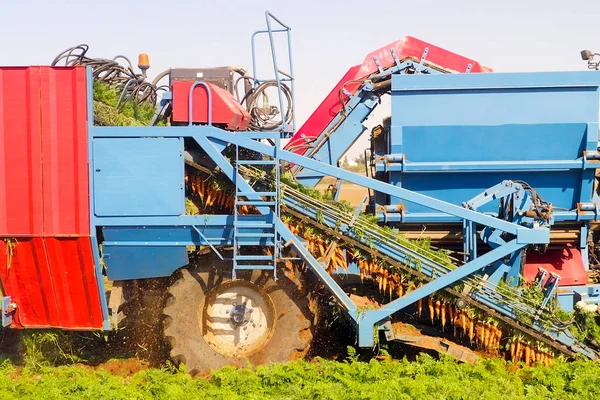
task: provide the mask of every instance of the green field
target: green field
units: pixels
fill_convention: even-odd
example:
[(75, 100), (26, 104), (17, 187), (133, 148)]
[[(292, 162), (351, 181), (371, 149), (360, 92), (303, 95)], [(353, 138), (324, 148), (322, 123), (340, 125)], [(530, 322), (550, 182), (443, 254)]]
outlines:
[(183, 368), (146, 369), (133, 374), (112, 374), (104, 370), (85, 366), (35, 367), (14, 367), (8, 359), (0, 363), (0, 399), (228, 399), (474, 399), (600, 399), (600, 364), (581, 361), (569, 363), (558, 362), (552, 367), (515, 368), (513, 364), (497, 359), (485, 360), (478, 366), (461, 364), (449, 359), (435, 360), (427, 355), (421, 355), (416, 361), (400, 360), (374, 360), (364, 362), (352, 357), (343, 362), (319, 359), (259, 367), (254, 370), (226, 368), (213, 372), (212, 376), (191, 378)]

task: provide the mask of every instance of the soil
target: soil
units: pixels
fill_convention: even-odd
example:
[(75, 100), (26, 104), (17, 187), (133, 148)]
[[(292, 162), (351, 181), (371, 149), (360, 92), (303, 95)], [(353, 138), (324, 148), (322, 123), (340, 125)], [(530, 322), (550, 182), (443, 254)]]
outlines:
[[(361, 186), (351, 183), (347, 182), (343, 182), (341, 186), (340, 191), (339, 200), (345, 200), (350, 202), (353, 206), (357, 206), (361, 204), (364, 198), (368, 193), (367, 189)], [(322, 180), (315, 188), (321, 191), (325, 191), (330, 184), (335, 184), (335, 179), (327, 177)]]
[(116, 359), (112, 359), (105, 362), (94, 367), (93, 368), (97, 370), (104, 370), (114, 375), (125, 376), (123, 377), (134, 375), (139, 372), (150, 368), (150, 363), (147, 361), (134, 358), (129, 359), (120, 360)]

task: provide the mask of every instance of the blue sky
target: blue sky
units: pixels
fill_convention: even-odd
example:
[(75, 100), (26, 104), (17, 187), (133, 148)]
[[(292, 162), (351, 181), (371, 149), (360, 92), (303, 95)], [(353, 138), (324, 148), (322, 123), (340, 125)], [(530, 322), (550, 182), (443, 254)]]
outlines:
[(418, 1), (327, 1), (304, 0), (295, 2), (254, 0), (202, 1), (173, 0), (163, 1), (18, 0), (3, 2), (0, 29), (0, 65), (20, 65), (47, 64), (63, 49), (81, 43), (90, 44), (90, 56), (107, 57), (122, 54), (135, 58), (139, 52), (149, 53), (152, 66), (148, 74), (152, 77), (168, 67), (207, 67), (225, 65), (242, 65), (251, 68), (250, 34), (264, 26), (264, 11), (268, 10), (292, 27), (293, 52), (296, 80), (297, 116), (300, 123), (308, 117), (350, 66), (360, 63), (366, 54), (406, 35), (411, 35), (476, 60), (500, 72), (531, 71), (586, 70), (586, 64), (580, 60), (579, 51), (585, 47), (600, 52), (600, 0), (560, 0), (448, 1), (440, 0)]

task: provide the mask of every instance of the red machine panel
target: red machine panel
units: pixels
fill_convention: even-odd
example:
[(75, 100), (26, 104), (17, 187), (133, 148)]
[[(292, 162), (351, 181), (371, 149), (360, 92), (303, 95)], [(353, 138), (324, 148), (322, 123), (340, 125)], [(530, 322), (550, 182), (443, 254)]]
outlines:
[(73, 329), (98, 329), (102, 327), (103, 320), (98, 289), (96, 282), (90, 239), (89, 237), (75, 238), (19, 238), (14, 245), (11, 256), (5, 241), (0, 239), (0, 275), (6, 292), (18, 306), (13, 323), (15, 327), (59, 327)]
[(52, 277), (53, 287), (62, 327), (83, 329), (88, 328), (101, 328), (103, 320), (100, 299), (94, 266), (90, 237), (80, 238), (45, 238), (47, 260)]
[(344, 85), (345, 82), (362, 79), (379, 70), (372, 57), (377, 56), (382, 67), (387, 68), (395, 63), (389, 49), (394, 49), (399, 60), (410, 57), (420, 60), (426, 48), (429, 49), (426, 58), (428, 63), (433, 64), (450, 72), (465, 72), (471, 63), (471, 72), (492, 72), (492, 69), (483, 66), (476, 61), (464, 57), (412, 37), (408, 36), (381, 48), (367, 55), (362, 64), (350, 68), (342, 79), (286, 145), (286, 150), (292, 151), (297, 154), (303, 154), (307, 151), (306, 143), (319, 136), (337, 113), (341, 110), (340, 93), (342, 86), (351, 93), (355, 92), (360, 84), (352, 84)]
[[(228, 91), (210, 83), (206, 83), (210, 88), (212, 96), (212, 123), (225, 126), (228, 130), (243, 130), (247, 129), (251, 116)], [(189, 123), (189, 92), (194, 82), (190, 81), (174, 81), (172, 84), (173, 108), (172, 119), (174, 122), (185, 123)], [(208, 98), (206, 88), (199, 86), (194, 89), (192, 118), (194, 123), (207, 123), (208, 119)]]
[(88, 162), (86, 76), (84, 68), (49, 68), (45, 67), (40, 69), (41, 75), (41, 109), (43, 117), (42, 121), (43, 185), (44, 217), (44, 235), (89, 235), (90, 229)]
[(0, 68), (0, 171), (0, 235), (42, 235), (43, 225), (42, 175), (40, 104), (40, 68)]
[(28, 67), (24, 68), (0, 68), (0, 167), (4, 171), (0, 175), (0, 276), (6, 293), (17, 306), (13, 325), (17, 327), (59, 327), (73, 329), (97, 329), (102, 327), (103, 319), (90, 238), (86, 78), (85, 68)]
[(25, 68), (0, 68), (0, 167), (3, 171), (0, 177), (0, 235), (8, 236), (67, 235), (89, 235), (89, 191), (87, 153), (86, 77), (84, 68), (29, 67)]
[(554, 273), (560, 276), (559, 286), (571, 286), (588, 284), (588, 279), (584, 264), (580, 250), (570, 246), (565, 248), (553, 249), (549, 249), (543, 254), (532, 252), (528, 253), (524, 270), (524, 276), (526, 280), (530, 282), (534, 280), (539, 268), (543, 268), (549, 273)]

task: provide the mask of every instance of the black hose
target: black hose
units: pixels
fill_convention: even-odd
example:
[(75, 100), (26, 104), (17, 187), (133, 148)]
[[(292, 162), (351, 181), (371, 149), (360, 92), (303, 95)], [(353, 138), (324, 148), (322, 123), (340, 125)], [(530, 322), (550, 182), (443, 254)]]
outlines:
[[(240, 103), (246, 102), (246, 108), (252, 117), (249, 127), (250, 130), (259, 131), (270, 131), (278, 129), (284, 122), (288, 125), (292, 124), (293, 114), (293, 108), (292, 93), (290, 88), (284, 84), (280, 83), (282, 95), (286, 98), (284, 104), (285, 112), (283, 116), (284, 111), (279, 109), (275, 106), (270, 106), (267, 91), (270, 87), (277, 87), (277, 81), (267, 81), (260, 84), (246, 93), (246, 94)], [(265, 107), (258, 106), (258, 100), (264, 101)]]
[[(125, 101), (134, 101), (137, 106), (144, 103), (154, 107), (157, 101), (157, 91), (159, 90), (154, 83), (147, 82), (144, 74), (136, 74), (130, 59), (122, 55), (118, 55), (111, 59), (86, 57), (90, 47), (84, 43), (61, 52), (51, 63), (53, 67), (64, 61), (64, 66), (88, 66), (92, 68), (94, 81), (101, 82), (121, 92), (126, 91), (122, 96)], [(124, 59), (128, 65), (124, 66), (117, 62), (118, 59)], [(165, 90), (163, 86), (160, 90)]]

